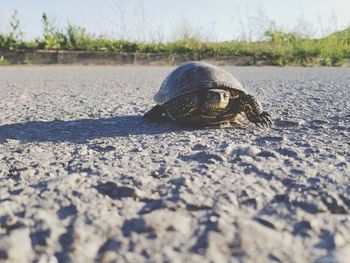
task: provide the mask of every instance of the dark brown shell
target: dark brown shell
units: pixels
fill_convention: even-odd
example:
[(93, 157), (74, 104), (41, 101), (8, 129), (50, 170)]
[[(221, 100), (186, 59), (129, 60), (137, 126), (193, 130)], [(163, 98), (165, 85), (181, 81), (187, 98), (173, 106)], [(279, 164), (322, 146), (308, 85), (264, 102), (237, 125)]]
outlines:
[(233, 91), (238, 91), (242, 93), (246, 93), (246, 91), (237, 79), (233, 77), (230, 73), (220, 68), (210, 64), (202, 62), (195, 61), (183, 64), (171, 72), (165, 79), (161, 85), (159, 91), (155, 94), (154, 99), (156, 103), (161, 104), (165, 103), (172, 99), (185, 94), (205, 89), (216, 88), (224, 88)]

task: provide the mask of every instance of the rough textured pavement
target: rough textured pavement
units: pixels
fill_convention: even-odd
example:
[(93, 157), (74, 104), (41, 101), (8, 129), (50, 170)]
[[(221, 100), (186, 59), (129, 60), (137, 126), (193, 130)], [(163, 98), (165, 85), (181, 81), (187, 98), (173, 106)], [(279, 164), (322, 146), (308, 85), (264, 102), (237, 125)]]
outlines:
[(275, 126), (268, 130), (260, 129), (243, 120), (238, 125), (203, 129), (180, 128), (170, 123), (152, 124), (143, 121), (141, 115), (153, 105), (152, 97), (171, 67), (102, 67), (65, 66), (39, 67), (0, 67), (0, 261), (17, 262), (289, 262), (349, 262), (350, 252), (350, 68), (281, 68), (227, 67), (251, 93), (258, 96), (267, 110), (273, 115)]

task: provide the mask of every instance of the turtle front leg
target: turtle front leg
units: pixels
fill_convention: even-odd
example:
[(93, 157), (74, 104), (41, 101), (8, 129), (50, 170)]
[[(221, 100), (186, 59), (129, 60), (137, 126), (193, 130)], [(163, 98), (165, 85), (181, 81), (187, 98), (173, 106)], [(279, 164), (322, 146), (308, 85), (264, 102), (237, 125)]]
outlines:
[(242, 112), (244, 112), (248, 120), (258, 126), (269, 127), (271, 127), (273, 124), (271, 120), (271, 115), (268, 113), (262, 110), (262, 106), (260, 102), (253, 96), (248, 94), (244, 94), (246, 95), (242, 95), (237, 99), (238, 107), (238, 108), (242, 109)]
[(157, 105), (152, 108), (152, 109), (145, 113), (144, 117), (146, 120), (153, 121), (160, 121), (162, 120), (162, 116), (165, 112), (163, 107), (161, 105)]

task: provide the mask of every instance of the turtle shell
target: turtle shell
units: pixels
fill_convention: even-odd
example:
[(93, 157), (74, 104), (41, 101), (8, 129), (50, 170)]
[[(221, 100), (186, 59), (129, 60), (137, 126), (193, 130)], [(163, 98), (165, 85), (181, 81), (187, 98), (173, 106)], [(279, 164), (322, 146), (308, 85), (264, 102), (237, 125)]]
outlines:
[(233, 77), (230, 73), (210, 64), (196, 61), (183, 64), (172, 71), (165, 79), (162, 83), (158, 92), (153, 97), (156, 103), (160, 104), (164, 104), (172, 99), (185, 94), (201, 90), (216, 88), (223, 88), (231, 91), (237, 91), (241, 93), (246, 93), (246, 91), (237, 79)]

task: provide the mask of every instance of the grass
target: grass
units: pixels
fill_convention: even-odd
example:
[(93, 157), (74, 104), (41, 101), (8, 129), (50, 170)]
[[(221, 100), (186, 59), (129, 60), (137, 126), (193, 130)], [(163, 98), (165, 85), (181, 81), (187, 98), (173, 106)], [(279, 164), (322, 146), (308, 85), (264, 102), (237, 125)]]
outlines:
[(344, 59), (350, 59), (350, 28), (330, 35), (321, 39), (315, 39), (304, 37), (295, 33), (287, 33), (272, 29), (266, 31), (264, 41), (243, 41), (237, 40), (233, 41), (215, 42), (205, 41), (190, 34), (181, 35), (179, 39), (169, 42), (135, 42), (122, 39), (111, 39), (101, 36), (97, 36), (86, 31), (85, 28), (73, 25), (69, 25), (64, 29), (59, 29), (48, 17), (45, 13), (42, 15), (43, 35), (34, 41), (22, 41), (23, 33), (20, 28), (20, 23), (17, 17), (17, 12), (14, 12), (9, 22), (10, 28), (10, 33), (0, 33), (0, 49), (7, 50), (67, 50), (97, 52), (158, 53), (170, 55), (183, 55), (199, 59), (204, 56), (208, 57), (229, 56), (253, 56), (254, 62), (263, 60), (273, 65), (285, 66), (286, 65), (295, 65), (310, 66), (314, 65), (335, 66), (343, 65)]

